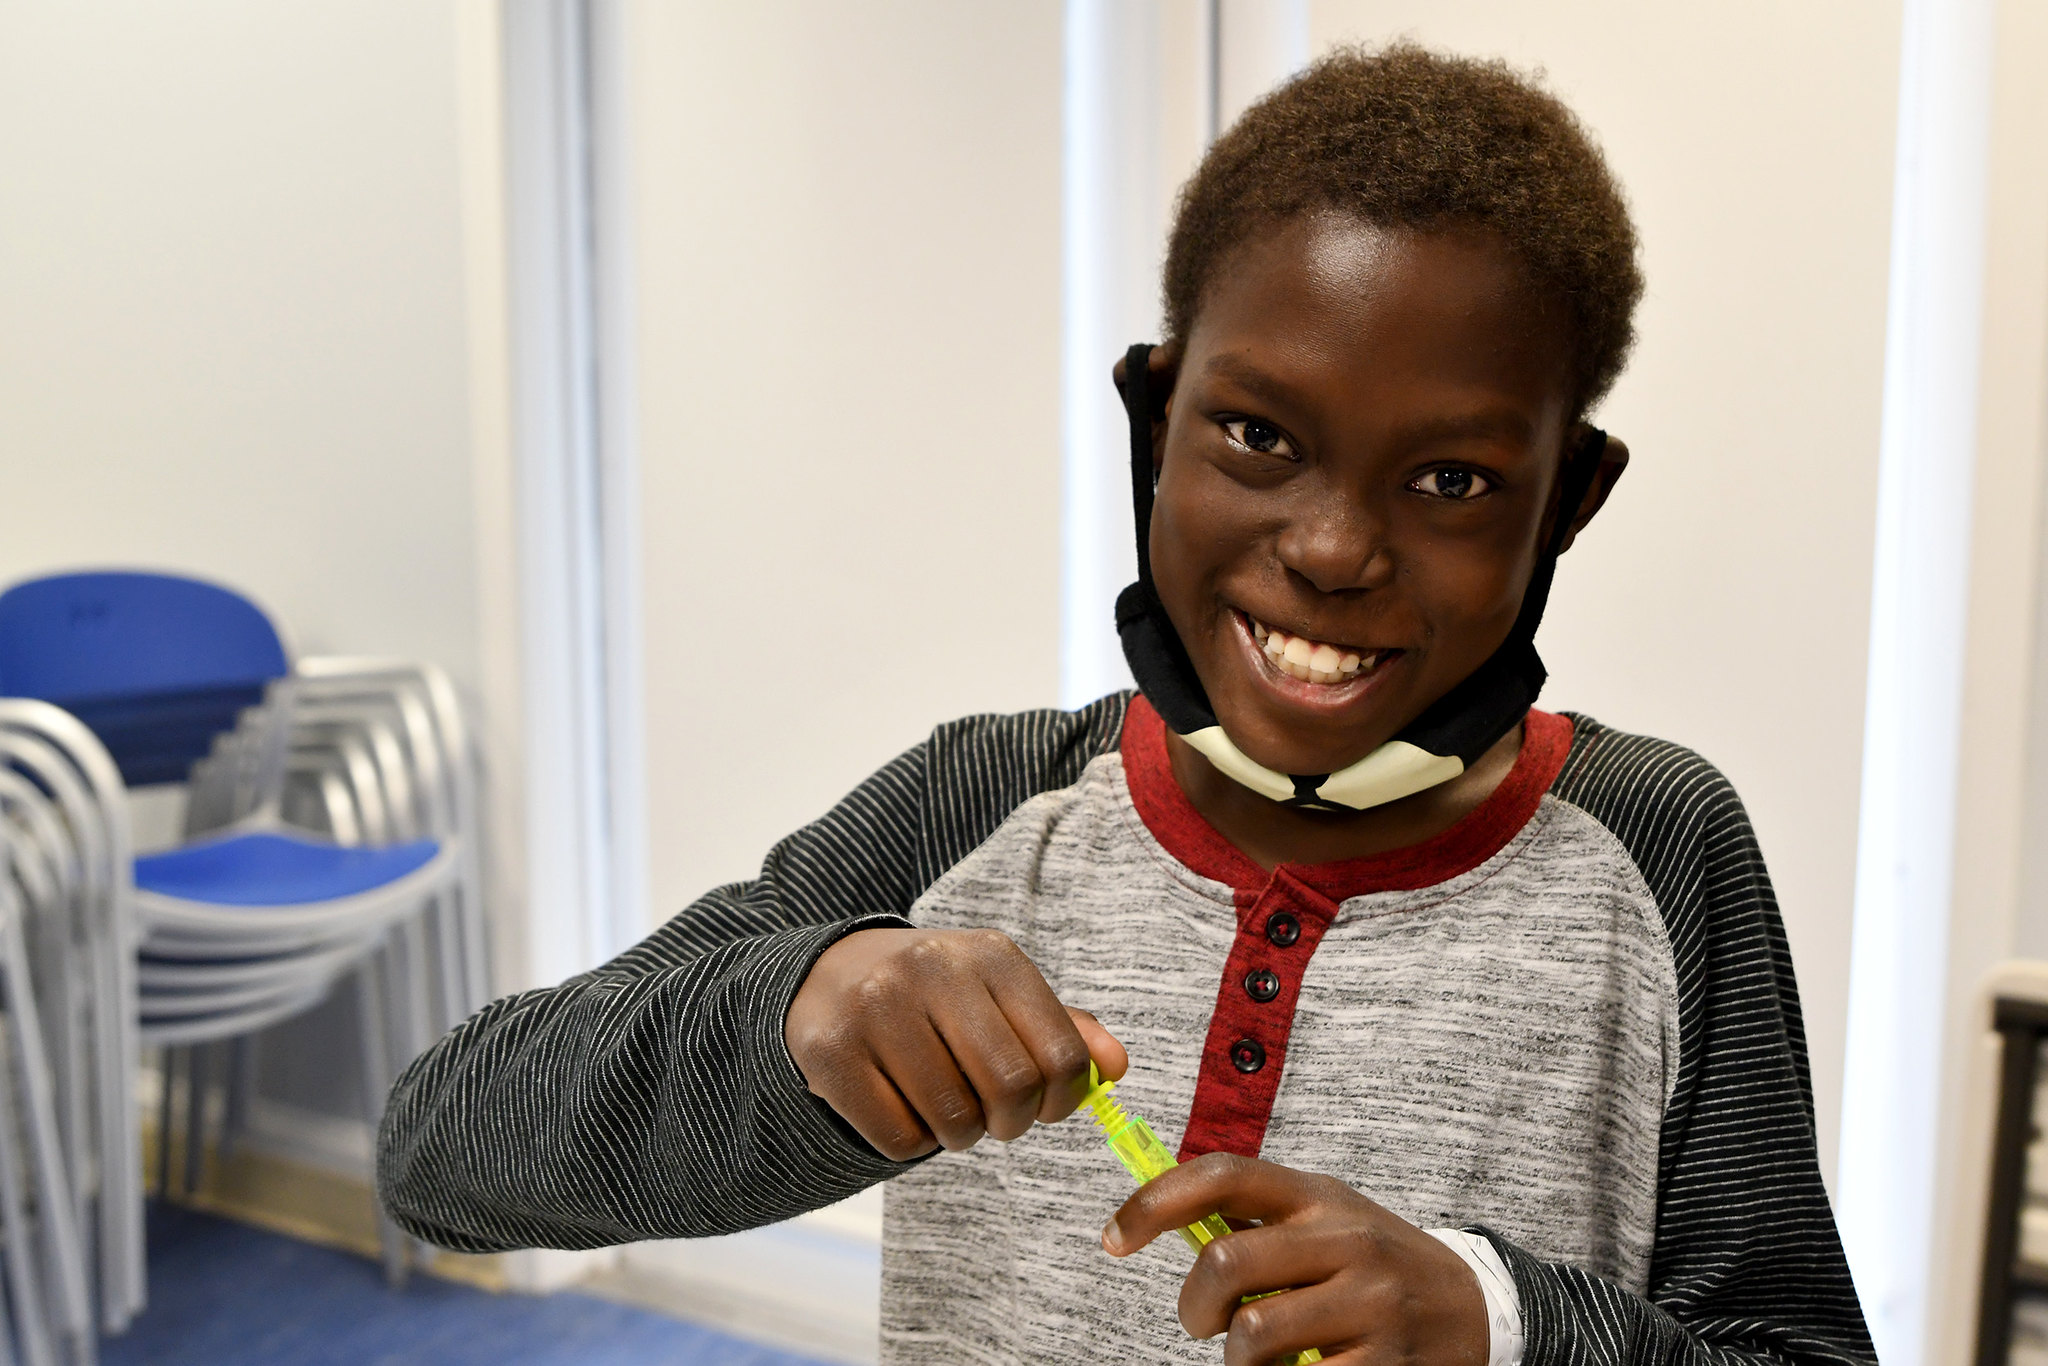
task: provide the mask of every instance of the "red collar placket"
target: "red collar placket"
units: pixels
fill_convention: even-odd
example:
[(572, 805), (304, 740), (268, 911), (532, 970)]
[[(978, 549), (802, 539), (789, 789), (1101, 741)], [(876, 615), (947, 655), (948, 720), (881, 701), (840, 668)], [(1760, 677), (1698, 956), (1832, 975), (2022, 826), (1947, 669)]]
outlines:
[(1235, 889), (1238, 929), (1226, 963), (1204, 1049), (1194, 1102), (1178, 1155), (1182, 1161), (1205, 1152), (1225, 1151), (1254, 1156), (1259, 1152), (1284, 1067), (1291, 1028), (1306, 964), (1337, 914), (1338, 903), (1319, 893), (1283, 865), (1258, 889)]
[(1375, 892), (1413, 890), (1450, 880), (1477, 867), (1502, 849), (1532, 818), (1569, 752), (1572, 729), (1569, 719), (1535, 710), (1528, 714), (1520, 753), (1511, 772), (1480, 806), (1447, 830), (1420, 844), (1378, 855), (1321, 865), (1281, 865), (1269, 873), (1228, 841), (1195, 810), (1171, 772), (1163, 723), (1142, 695), (1131, 703), (1120, 746), (1131, 797), (1141, 819), (1167, 853), (1199, 875), (1232, 887), (1237, 923), (1206, 1039), (1191, 1113), (1180, 1148), (1181, 1161), (1214, 1150), (1257, 1156), (1272, 1112), (1307, 964), (1346, 899)]

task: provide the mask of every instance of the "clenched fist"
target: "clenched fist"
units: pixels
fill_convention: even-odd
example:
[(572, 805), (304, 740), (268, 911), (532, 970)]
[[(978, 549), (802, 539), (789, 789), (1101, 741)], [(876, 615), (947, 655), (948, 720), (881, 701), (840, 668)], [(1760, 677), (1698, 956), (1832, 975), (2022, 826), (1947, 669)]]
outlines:
[(1120, 1078), (1129, 1066), (1125, 1049), (1087, 1012), (1062, 1005), (1033, 964), (1010, 938), (994, 930), (881, 929), (855, 932), (822, 954), (792, 1002), (785, 1024), (785, 1041), (807, 1084), (887, 1159), (903, 1162), (936, 1149), (965, 1150), (986, 1134), (1006, 1141), (1072, 1113), (1086, 1092), (1091, 1057), (1106, 1078)]

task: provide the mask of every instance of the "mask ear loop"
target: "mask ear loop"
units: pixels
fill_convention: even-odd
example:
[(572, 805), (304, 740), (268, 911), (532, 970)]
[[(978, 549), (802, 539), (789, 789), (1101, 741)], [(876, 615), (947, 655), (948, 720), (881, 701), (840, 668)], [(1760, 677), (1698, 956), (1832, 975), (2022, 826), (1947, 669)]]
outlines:
[(1149, 534), (1155, 497), (1155, 474), (1152, 462), (1154, 421), (1161, 415), (1153, 399), (1149, 362), (1154, 346), (1141, 343), (1127, 349), (1121, 391), (1129, 423), (1130, 464), (1138, 577), (1117, 596), (1114, 618), (1130, 669), (1153, 707), (1176, 733), (1186, 735), (1218, 725), (1211, 705), (1189, 658), (1158, 597), (1150, 563)]
[(1129, 429), (1130, 468), (1135, 516), (1138, 582), (1156, 602), (1149, 556), (1149, 531), (1156, 490), (1156, 474), (1152, 459), (1152, 424), (1156, 417), (1151, 400), (1149, 357), (1154, 347), (1140, 342), (1128, 348), (1125, 359), (1124, 397)]
[(1549, 543), (1534, 572), (1510, 639), (1524, 635), (1532, 640), (1546, 605), (1558, 561), (1570, 538), (1579, 508), (1596, 478), (1608, 439), (1604, 431), (1589, 424), (1567, 454), (1560, 476), (1560, 495)]

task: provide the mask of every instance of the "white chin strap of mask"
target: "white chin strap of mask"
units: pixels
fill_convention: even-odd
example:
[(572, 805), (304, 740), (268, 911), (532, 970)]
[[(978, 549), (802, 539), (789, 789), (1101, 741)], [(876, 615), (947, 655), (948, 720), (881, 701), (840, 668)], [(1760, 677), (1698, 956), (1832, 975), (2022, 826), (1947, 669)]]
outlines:
[(1187, 734), (1182, 737), (1227, 777), (1277, 802), (1361, 811), (1394, 801), (1458, 777), (1466, 768), (1460, 757), (1433, 754), (1405, 740), (1389, 740), (1360, 760), (1333, 774), (1297, 778), (1262, 766), (1245, 754), (1217, 724)]

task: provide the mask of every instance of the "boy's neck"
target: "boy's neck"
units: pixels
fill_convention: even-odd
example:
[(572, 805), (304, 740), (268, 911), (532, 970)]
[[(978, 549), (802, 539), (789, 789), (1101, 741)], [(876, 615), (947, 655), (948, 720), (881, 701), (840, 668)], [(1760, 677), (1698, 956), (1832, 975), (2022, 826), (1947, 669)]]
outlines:
[(1180, 735), (1166, 731), (1168, 756), (1176, 781), (1201, 816), (1250, 859), (1269, 870), (1282, 863), (1314, 864), (1375, 855), (1418, 844), (1448, 829), (1486, 800), (1511, 771), (1522, 746), (1523, 726), (1518, 724), (1457, 778), (1385, 805), (1350, 814), (1309, 812), (1287, 807), (1256, 793), (1221, 773)]

